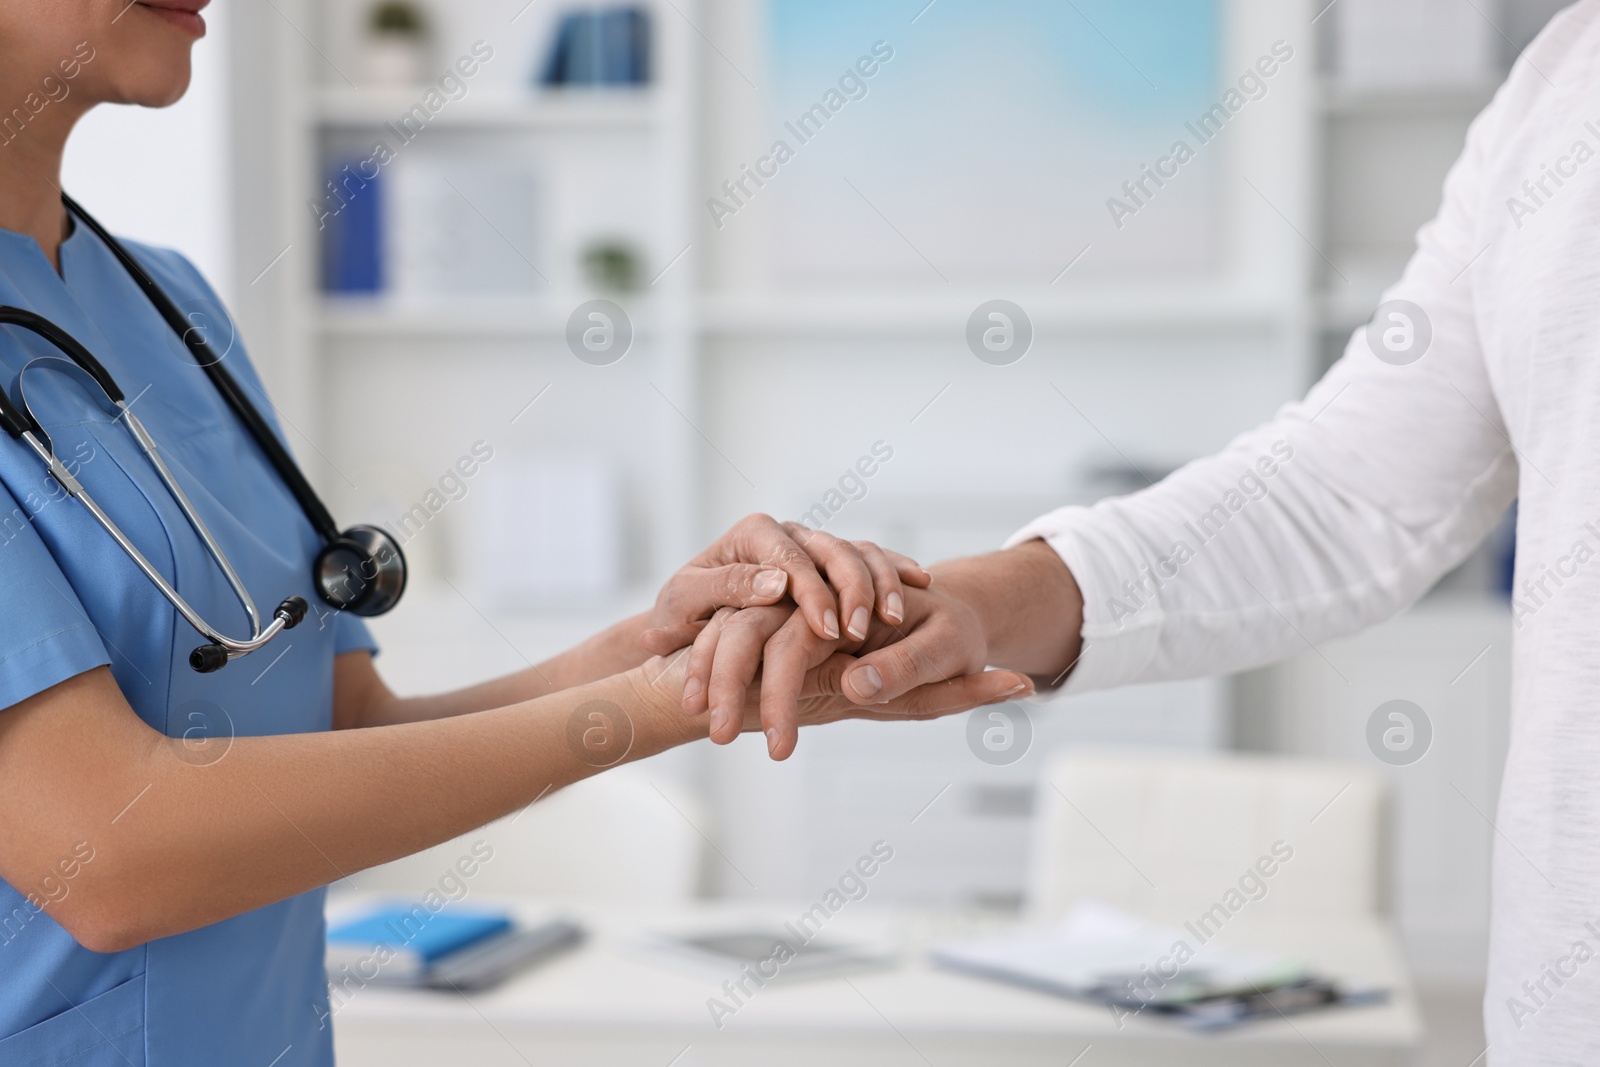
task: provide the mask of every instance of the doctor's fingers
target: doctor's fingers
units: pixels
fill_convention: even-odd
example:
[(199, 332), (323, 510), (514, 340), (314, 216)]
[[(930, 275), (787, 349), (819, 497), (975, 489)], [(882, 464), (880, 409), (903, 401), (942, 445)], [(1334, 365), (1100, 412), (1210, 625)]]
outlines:
[(661, 590), (650, 616), (650, 627), (640, 636), (644, 647), (655, 655), (666, 655), (693, 642), (706, 624), (705, 620), (722, 607), (739, 608), (775, 604), (785, 596), (790, 577), (780, 568), (747, 562), (705, 567), (692, 565), (680, 569)]
[(864, 707), (855, 704), (844, 688), (844, 674), (858, 662), (849, 655), (835, 654), (807, 675), (802, 700), (813, 709), (802, 721), (809, 723), (814, 713), (824, 722), (841, 716), (880, 720), (927, 719), (963, 712), (980, 706), (1031, 696), (1035, 690), (1032, 680), (1025, 675), (1007, 670), (983, 670), (919, 686), (883, 704)]

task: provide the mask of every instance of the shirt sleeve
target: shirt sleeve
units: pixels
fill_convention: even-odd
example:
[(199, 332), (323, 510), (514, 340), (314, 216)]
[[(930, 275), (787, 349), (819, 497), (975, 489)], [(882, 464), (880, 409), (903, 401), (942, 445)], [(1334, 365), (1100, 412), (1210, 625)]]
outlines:
[(1414, 362), (1377, 358), (1364, 327), (1353, 335), (1342, 358), (1303, 400), (1287, 405), (1271, 421), (1235, 439), (1220, 454), (1190, 463), (1156, 486), (1123, 498), (1058, 510), (1030, 523), (1007, 543), (1043, 538), (1070, 568), (1084, 596), (1083, 653), (1065, 687), (1068, 692), (1246, 669), (1371, 625), (1413, 602), (1482, 540), (1516, 494), (1517, 468), (1484, 361), (1475, 324), (1472, 263), (1481, 248), (1475, 223), (1481, 180), (1506, 96), (1506, 89), (1471, 126), (1465, 151), (1447, 177), (1440, 213), (1418, 233), (1418, 246), (1401, 279), (1382, 300), (1410, 302), (1414, 329), (1431, 326), (1431, 343)]
[(348, 612), (339, 612), (335, 618), (334, 649), (335, 657), (351, 651), (365, 650), (375, 655), (379, 648), (363, 619)]
[(7, 489), (0, 485), (0, 708), (7, 708), (74, 676), (110, 662), (108, 652), (69, 582), (35, 529), (27, 512)]

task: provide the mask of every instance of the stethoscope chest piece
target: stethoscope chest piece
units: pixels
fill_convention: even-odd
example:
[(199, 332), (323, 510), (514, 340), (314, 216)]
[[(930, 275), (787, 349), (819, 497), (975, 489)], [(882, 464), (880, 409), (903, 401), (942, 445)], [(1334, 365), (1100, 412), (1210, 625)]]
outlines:
[(348, 529), (321, 550), (315, 562), (314, 572), (319, 594), (328, 604), (340, 610), (366, 617), (381, 615), (395, 606), (405, 589), (407, 573), (406, 561), (398, 543), (386, 532), (374, 526), (358, 525)]

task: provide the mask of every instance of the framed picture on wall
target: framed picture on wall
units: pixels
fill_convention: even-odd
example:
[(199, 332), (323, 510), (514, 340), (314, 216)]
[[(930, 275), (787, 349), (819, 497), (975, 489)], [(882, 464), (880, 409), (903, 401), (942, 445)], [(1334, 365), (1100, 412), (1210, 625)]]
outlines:
[(1109, 0), (1011, 0), (998, 4), (946, 3), (927, 8), (913, 22), (856, 0), (771, 0), (767, 20), (769, 126), (777, 133), (767, 153), (751, 163), (757, 178), (766, 173), (773, 205), (774, 261), (783, 280), (810, 283), (869, 278), (911, 284), (1018, 278), (1046, 283), (1085, 247), (1098, 268), (1192, 274), (1219, 261), (1218, 185), (1222, 168), (1216, 141), (1234, 115), (1221, 100), (1222, 13), (1219, 0), (1153, 0), (1135, 5)]

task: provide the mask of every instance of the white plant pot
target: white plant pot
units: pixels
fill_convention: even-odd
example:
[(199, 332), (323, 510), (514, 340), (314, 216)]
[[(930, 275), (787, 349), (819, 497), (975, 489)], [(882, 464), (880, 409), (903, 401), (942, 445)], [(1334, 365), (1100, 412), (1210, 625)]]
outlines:
[(374, 87), (393, 87), (417, 85), (424, 81), (427, 62), (427, 48), (423, 42), (396, 36), (368, 38), (365, 48), (365, 63), (367, 82)]

